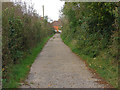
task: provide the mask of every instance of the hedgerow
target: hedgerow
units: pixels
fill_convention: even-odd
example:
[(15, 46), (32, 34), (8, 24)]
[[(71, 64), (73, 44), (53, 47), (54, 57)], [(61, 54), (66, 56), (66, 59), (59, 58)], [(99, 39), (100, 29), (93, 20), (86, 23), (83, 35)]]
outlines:
[(2, 6), (3, 6), (2, 9), (2, 57), (3, 63), (2, 61), (3, 67), (2, 65), (3, 75), (3, 86), (4, 88), (4, 84), (9, 82), (11, 78), (9, 78), (8, 73), (12, 73), (11, 72), (9, 68), (17, 64), (23, 60), (29, 54), (31, 54), (31, 49), (35, 47), (43, 41), (43, 39), (53, 34), (53, 28), (51, 24), (47, 21), (47, 18), (45, 18), (45, 19), (39, 16), (32, 7), (27, 8), (26, 5), (26, 4), (21, 3), (23, 4), (17, 3), (18, 4), (12, 3), (3, 3)]
[[(112, 66), (111, 65), (116, 67), (116, 70), (114, 71), (111, 70), (112, 74), (113, 72), (115, 76), (116, 75), (116, 79), (115, 77), (112, 79), (110, 77), (108, 81), (109, 82), (114, 86), (117, 87), (117, 81), (118, 83), (117, 76), (118, 71), (117, 64), (118, 66), (119, 55), (118, 51), (120, 47), (120, 43), (117, 41), (120, 39), (119, 34), (120, 34), (119, 25), (119, 18), (120, 14), (118, 10), (120, 6), (119, 7), (119, 3), (112, 3), (94, 2), (88, 3), (74, 2), (72, 3), (66, 2), (63, 9), (62, 8), (63, 16), (62, 15), (61, 18), (63, 28), (62, 37), (64, 42), (71, 47), (72, 47), (72, 50), (81, 56), (84, 55), (86, 55), (86, 57), (95, 58), (99, 58), (102, 62), (102, 64), (104, 60), (104, 63), (109, 63), (110, 66)], [(105, 72), (107, 72), (107, 70), (105, 69), (102, 71), (106, 70)], [(113, 80), (114, 84), (110, 80)], [(99, 61), (95, 61), (98, 63), (99, 63)], [(93, 65), (94, 69), (96, 68)], [(109, 66), (106, 66), (107, 69)], [(110, 74), (109, 71), (108, 73)], [(107, 65), (109, 64), (105, 64)], [(107, 75), (105, 76), (107, 77)], [(109, 74), (108, 76), (109, 77)]]

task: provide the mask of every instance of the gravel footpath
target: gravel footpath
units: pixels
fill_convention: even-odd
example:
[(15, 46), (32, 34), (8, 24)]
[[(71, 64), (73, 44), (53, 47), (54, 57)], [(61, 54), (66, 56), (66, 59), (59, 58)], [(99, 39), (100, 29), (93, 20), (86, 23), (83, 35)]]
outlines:
[(93, 78), (94, 75), (90, 72), (85, 64), (78, 56), (73, 53), (72, 52), (69, 47), (65, 45), (62, 41), (60, 37), (60, 34), (55, 34), (47, 43), (44, 47), (40, 54), (38, 56), (35, 61), (31, 67), (30, 73), (29, 73), (28, 77), (22, 85), (21, 88), (102, 88), (106, 85), (100, 84), (94, 81), (100, 81), (99, 79)]

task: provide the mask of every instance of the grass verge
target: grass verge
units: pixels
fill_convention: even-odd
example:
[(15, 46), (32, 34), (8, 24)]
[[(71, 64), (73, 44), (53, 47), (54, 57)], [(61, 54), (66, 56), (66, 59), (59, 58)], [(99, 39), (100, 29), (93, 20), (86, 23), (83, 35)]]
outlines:
[[(113, 64), (111, 64), (112, 58), (107, 59), (109, 58), (107, 58), (105, 59), (100, 56), (98, 56), (94, 58), (92, 58), (88, 55), (81, 54), (79, 49), (74, 46), (71, 42), (69, 42), (63, 38), (62, 37), (61, 35), (61, 37), (64, 43), (71, 48), (72, 51), (82, 58), (82, 60), (83, 60), (87, 63), (88, 67), (92, 68), (101, 78), (102, 76), (102, 80), (103, 78), (107, 83), (111, 84), (109, 85), (115, 88), (118, 88), (118, 66)], [(104, 55), (104, 52), (103, 53)]]
[(3, 82), (4, 86), (3, 84), (3, 88), (16, 88), (20, 86), (20, 83), (24, 81), (28, 74), (30, 70), (30, 68), (32, 64), (36, 58), (37, 56), (40, 52), (46, 43), (49, 39), (50, 38), (54, 35), (52, 35), (46, 38), (34, 48), (31, 50), (31, 54), (26, 56), (26, 58), (20, 61), (20, 63), (13, 66), (8, 69), (10, 69), (10, 73), (8, 73), (10, 80), (9, 82)]

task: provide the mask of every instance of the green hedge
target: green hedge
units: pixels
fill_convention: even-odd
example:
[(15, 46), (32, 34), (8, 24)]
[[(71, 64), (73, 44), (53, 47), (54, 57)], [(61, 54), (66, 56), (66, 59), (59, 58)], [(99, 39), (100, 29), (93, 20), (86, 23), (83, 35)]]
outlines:
[[(118, 50), (120, 47), (120, 43), (117, 41), (120, 39), (119, 34), (120, 33), (119, 28), (119, 17), (118, 11), (119, 3), (112, 3), (94, 2), (84, 3), (78, 2), (74, 2), (72, 3), (66, 2), (63, 9), (62, 10), (64, 16), (62, 17), (61, 15), (61, 19), (63, 28), (62, 36), (63, 40), (64, 41), (71, 47), (73, 51), (78, 53), (79, 55), (83, 55), (90, 58), (99, 58), (100, 60), (103, 64), (107, 62), (110, 63), (107, 65), (115, 67), (115, 69), (116, 69), (118, 65), (119, 55)], [(117, 69), (114, 75), (116, 76), (115, 79), (113, 76), (114, 84), (110, 81), (107, 79), (114, 87), (117, 87), (117, 79), (116, 81), (117, 75), (115, 74), (118, 72)], [(99, 63), (99, 61), (96, 61), (96, 63)], [(111, 70), (113, 69), (109, 69), (112, 71), (110, 72), (115, 72)], [(94, 70), (95, 68), (93, 64)], [(107, 71), (105, 71), (106, 73), (107, 73)], [(112, 76), (111, 73), (110, 75)]]
[(40, 16), (36, 14), (34, 10), (31, 10), (32, 7), (28, 8), (26, 8), (26, 4), (16, 4), (16, 5), (13, 3), (3, 3), (2, 6), (3, 6), (2, 9), (2, 50), (3, 70), (3, 80), (5, 79), (7, 84), (11, 79), (8, 73), (12, 73), (11, 72), (9, 68), (12, 66), (19, 64), (21, 59), (25, 60), (24, 59), (28, 54), (32, 53), (31, 50), (32, 49), (38, 45), (38, 43), (42, 44), (44, 38), (45, 38), (53, 34), (53, 28), (51, 24), (47, 21), (47, 18), (44, 19), (40, 17)]

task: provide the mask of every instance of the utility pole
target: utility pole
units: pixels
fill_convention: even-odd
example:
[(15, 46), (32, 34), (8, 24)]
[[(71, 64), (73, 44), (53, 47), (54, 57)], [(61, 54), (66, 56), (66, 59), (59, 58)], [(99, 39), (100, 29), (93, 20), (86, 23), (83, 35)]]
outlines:
[(43, 19), (44, 17), (44, 5), (42, 6), (43, 8)]

